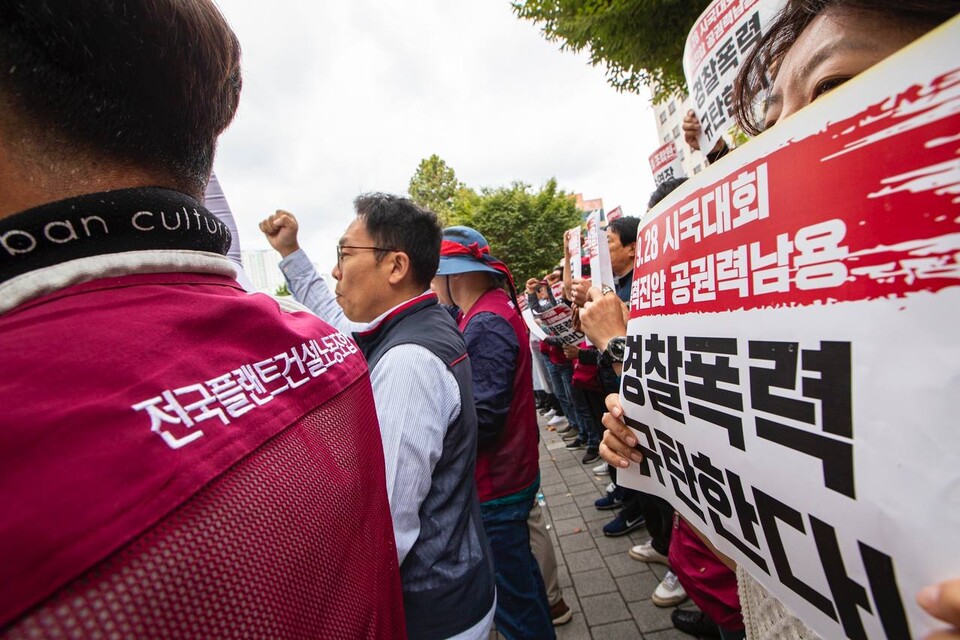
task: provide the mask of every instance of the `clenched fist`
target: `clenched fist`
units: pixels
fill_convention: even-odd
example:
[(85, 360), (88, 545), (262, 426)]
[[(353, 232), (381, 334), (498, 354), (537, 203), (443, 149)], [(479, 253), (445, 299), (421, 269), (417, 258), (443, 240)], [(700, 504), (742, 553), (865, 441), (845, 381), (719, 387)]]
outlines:
[(271, 246), (284, 258), (300, 249), (297, 239), (298, 223), (294, 215), (286, 211), (277, 209), (276, 213), (266, 218), (259, 224), (259, 228), (263, 232)]

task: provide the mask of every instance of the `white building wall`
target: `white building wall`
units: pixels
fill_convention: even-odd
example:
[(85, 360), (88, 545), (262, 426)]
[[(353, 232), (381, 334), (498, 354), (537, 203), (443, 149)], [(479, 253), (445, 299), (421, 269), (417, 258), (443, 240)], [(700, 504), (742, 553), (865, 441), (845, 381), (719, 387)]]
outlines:
[(691, 177), (700, 172), (706, 165), (705, 156), (699, 151), (694, 151), (689, 148), (684, 140), (682, 128), (682, 122), (687, 111), (691, 109), (689, 97), (685, 96), (683, 98), (673, 97), (661, 104), (652, 106), (661, 145), (674, 140), (686, 176)]
[(279, 268), (280, 255), (274, 250), (242, 250), (241, 255), (244, 268), (258, 291), (274, 294), (278, 288), (284, 284), (285, 280)]

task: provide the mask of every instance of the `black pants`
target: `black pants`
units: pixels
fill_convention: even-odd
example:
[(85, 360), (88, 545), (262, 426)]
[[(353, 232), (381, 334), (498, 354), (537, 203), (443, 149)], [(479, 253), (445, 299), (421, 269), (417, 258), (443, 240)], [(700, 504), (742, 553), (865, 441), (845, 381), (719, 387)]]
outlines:
[(673, 517), (674, 509), (666, 500), (650, 494), (641, 493), (641, 507), (646, 523), (646, 527), (651, 537), (651, 544), (654, 550), (663, 555), (668, 555), (673, 527)]

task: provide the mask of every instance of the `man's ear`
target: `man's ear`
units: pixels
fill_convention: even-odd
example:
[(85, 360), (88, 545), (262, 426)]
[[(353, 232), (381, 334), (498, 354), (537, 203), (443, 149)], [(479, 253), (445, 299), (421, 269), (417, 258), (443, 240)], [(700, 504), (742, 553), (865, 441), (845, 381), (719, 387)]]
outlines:
[(632, 257), (636, 257), (636, 242), (632, 242), (627, 245), (627, 247), (629, 250)]
[(388, 278), (388, 282), (393, 285), (401, 284), (411, 272), (411, 265), (409, 256), (404, 252), (397, 251), (392, 254), (389, 265), (390, 269), (390, 273)]

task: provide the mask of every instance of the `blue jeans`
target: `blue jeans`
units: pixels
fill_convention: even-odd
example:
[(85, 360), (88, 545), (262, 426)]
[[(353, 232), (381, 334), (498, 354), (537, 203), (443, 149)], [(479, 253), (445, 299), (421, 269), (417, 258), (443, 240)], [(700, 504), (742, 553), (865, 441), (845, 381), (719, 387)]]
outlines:
[(556, 637), (552, 623), (545, 588), (540, 570), (530, 546), (528, 519), (533, 503), (525, 501), (519, 503), (502, 505), (480, 504), (482, 522), (493, 554), (497, 591), (497, 603), (495, 622), (498, 631), (506, 640), (539, 639), (551, 640)]
[(578, 415), (572, 401), (572, 377), (573, 369), (572, 364), (557, 364), (547, 361), (547, 366), (554, 392), (569, 423), (579, 428), (579, 422)]
[(586, 391), (575, 386), (571, 388), (574, 407), (577, 412), (578, 421), (577, 424), (581, 427), (580, 430), (581, 439), (586, 443), (588, 447), (598, 447), (601, 439), (601, 435), (599, 418), (603, 416), (601, 411), (596, 417), (594, 412), (597, 408), (592, 405), (591, 400)]

